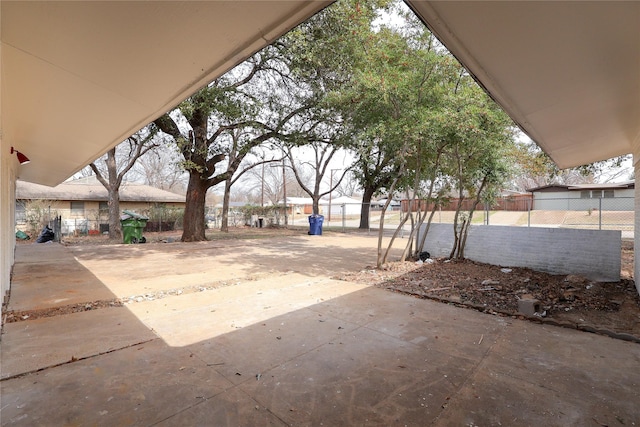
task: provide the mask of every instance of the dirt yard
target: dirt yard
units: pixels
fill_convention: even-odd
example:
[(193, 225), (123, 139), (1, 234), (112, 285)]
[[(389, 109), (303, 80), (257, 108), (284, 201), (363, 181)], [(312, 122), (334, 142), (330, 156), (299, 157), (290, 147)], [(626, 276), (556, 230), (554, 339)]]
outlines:
[(522, 298), (534, 298), (540, 302), (540, 310), (532, 320), (536, 320), (622, 337), (627, 334), (640, 339), (640, 299), (632, 279), (634, 254), (632, 241), (624, 240), (622, 246), (621, 281), (616, 283), (599, 283), (574, 275), (552, 275), (523, 268), (507, 268), (468, 261), (451, 261), (444, 259), (429, 260), (423, 264), (409, 263), (391, 263), (383, 270), (368, 268), (360, 272), (344, 276), (344, 280), (371, 283), (389, 290), (463, 306), (495, 314), (518, 316), (518, 300)]
[[(632, 279), (634, 253), (632, 240), (624, 240), (622, 246), (621, 281), (616, 283), (597, 283), (575, 275), (552, 275), (523, 268), (504, 268), (470, 261), (449, 261), (445, 259), (430, 260), (422, 264), (414, 262), (392, 262), (382, 270), (363, 266), (362, 270), (340, 275), (339, 279), (371, 284), (396, 292), (406, 293), (421, 298), (428, 298), (500, 315), (518, 316), (518, 300), (522, 298), (536, 298), (540, 303), (540, 310), (532, 320), (551, 323), (640, 341), (640, 299)], [(226, 233), (212, 231), (206, 234), (210, 240), (264, 239), (299, 235), (301, 230), (263, 229), (238, 228)], [(12, 322), (122, 304), (121, 300), (96, 301), (32, 313), (7, 313), (6, 322)], [(85, 245), (110, 244), (105, 236), (64, 238), (63, 245)], [(179, 242), (180, 232), (166, 233), (144, 233), (149, 243)]]

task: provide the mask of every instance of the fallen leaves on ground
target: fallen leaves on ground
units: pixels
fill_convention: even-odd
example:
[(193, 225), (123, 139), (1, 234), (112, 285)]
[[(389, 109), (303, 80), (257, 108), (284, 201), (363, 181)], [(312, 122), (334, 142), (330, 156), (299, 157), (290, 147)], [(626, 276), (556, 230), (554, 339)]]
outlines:
[(387, 264), (383, 269), (367, 268), (357, 273), (345, 275), (340, 279), (372, 284), (393, 291), (465, 306), (489, 313), (516, 316), (522, 316), (518, 311), (518, 300), (523, 299), (534, 299), (539, 301), (539, 312), (534, 315), (541, 319), (553, 319), (563, 324), (587, 330), (602, 330), (630, 334), (640, 339), (640, 298), (632, 280), (626, 279), (613, 283), (594, 282), (578, 275), (554, 275), (523, 268), (512, 267), (507, 268), (465, 260), (434, 259), (422, 264), (414, 262), (399, 262)]

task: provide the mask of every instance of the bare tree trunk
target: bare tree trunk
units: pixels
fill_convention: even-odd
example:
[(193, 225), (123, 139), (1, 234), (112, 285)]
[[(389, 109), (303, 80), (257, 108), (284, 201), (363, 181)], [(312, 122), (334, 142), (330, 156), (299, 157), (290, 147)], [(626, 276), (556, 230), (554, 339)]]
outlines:
[[(392, 247), (394, 242), (408, 218), (408, 216), (405, 216), (400, 222), (399, 226), (395, 229), (391, 239), (386, 249), (382, 260), (382, 264), (386, 263), (387, 259)], [(404, 261), (404, 259), (401, 260)]]
[(108, 188), (109, 200), (108, 204), (109, 208), (109, 240), (114, 241), (122, 241), (123, 234), (120, 220), (119, 191), (121, 180), (118, 176), (115, 155), (115, 148), (114, 148), (108, 152), (106, 163), (108, 172)]
[[(432, 223), (432, 220), (438, 205), (434, 203), (433, 207), (430, 214), (429, 213), (429, 218), (426, 225), (424, 234), (421, 235), (419, 240), (420, 240), (418, 244), (418, 251), (421, 251), (424, 247), (429, 230)], [(425, 217), (426, 215), (426, 208), (425, 210)], [(421, 226), (422, 222), (421, 224), (418, 226)]]
[(229, 230), (228, 222), (229, 218), (229, 213), (230, 193), (232, 180), (230, 176), (225, 182), (225, 188), (223, 196), (223, 203), (222, 212), (221, 227), (220, 231), (224, 232), (228, 232)]
[(412, 252), (413, 243), (415, 239), (415, 219), (412, 211), (410, 210), (407, 214), (407, 219), (409, 219), (411, 225), (410, 229), (410, 233), (407, 239), (407, 243), (401, 257), (400, 261), (405, 262), (407, 258), (411, 256)]
[(369, 221), (371, 205), (371, 200), (373, 196), (374, 189), (370, 188), (365, 188), (364, 191), (361, 209), (359, 229), (369, 229)]
[(463, 168), (458, 147), (456, 144), (455, 151), (455, 155), (457, 163), (457, 175), (458, 197), (458, 201), (454, 218), (453, 228), (454, 234), (454, 243), (449, 258), (453, 259), (458, 253), (460, 241), (460, 233), (464, 226), (464, 217), (462, 221), (462, 225), (458, 228), (460, 213), (464, 197), (463, 180)]
[(119, 193), (118, 189), (113, 190), (109, 188), (109, 199), (108, 203), (109, 217), (109, 230), (108, 234), (111, 241), (122, 241), (123, 236), (120, 218)]
[(130, 151), (129, 158), (119, 172), (116, 157), (116, 146), (108, 151), (105, 163), (107, 170), (107, 175), (106, 179), (93, 161), (90, 166), (99, 182), (107, 189), (109, 196), (108, 204), (109, 208), (109, 241), (122, 241), (122, 229), (120, 220), (119, 191), (124, 175), (132, 168), (137, 160), (146, 153), (157, 145), (152, 143), (155, 132), (154, 130), (142, 138), (139, 134), (129, 137), (128, 142), (136, 147)]
[[(388, 198), (385, 204), (382, 209), (379, 224), (378, 236), (377, 255), (377, 268), (381, 268), (384, 263), (386, 262), (386, 258), (395, 237), (397, 235), (398, 229), (394, 235), (384, 254), (382, 250), (382, 243), (384, 231), (384, 225), (385, 213), (391, 201), (391, 198)], [(389, 195), (393, 194), (398, 181), (399, 181), (400, 177), (396, 177), (390, 186), (388, 191)]]
[(464, 251), (466, 243), (466, 239), (468, 234), (468, 232), (472, 217), (470, 216), (464, 224), (463, 222), (463, 226), (460, 233), (460, 237), (458, 247), (458, 252), (456, 256), (457, 259), (464, 259)]
[(205, 230), (205, 214), (204, 209), (205, 205), (206, 193), (209, 187), (208, 182), (200, 178), (200, 174), (196, 171), (190, 171), (189, 183), (186, 196), (186, 202), (183, 225), (184, 226), (181, 242), (206, 241)]
[[(454, 237), (454, 243), (451, 251), (449, 257), (451, 260), (455, 257), (459, 243), (459, 236), (460, 231), (458, 228), (460, 213), (461, 208), (463, 200), (462, 195), (462, 190), (459, 193), (459, 199), (454, 217), (453, 227)], [(461, 227), (464, 226), (464, 219)]]
[(460, 243), (457, 257), (460, 259), (464, 258), (464, 252), (469, 229), (474, 213), (477, 207), (481, 200), (482, 194), (486, 185), (488, 177), (485, 175), (479, 189), (475, 200), (469, 212), (468, 219), (467, 223), (463, 227), (461, 234), (461, 239)]
[(107, 177), (105, 178), (100, 172), (94, 162), (89, 165), (96, 175), (96, 177), (107, 190), (109, 197), (108, 203), (109, 211), (109, 241), (122, 241), (122, 231), (120, 219), (119, 194), (119, 189), (123, 174), (117, 174), (116, 151), (115, 147), (107, 152), (107, 157), (105, 161), (107, 169)]

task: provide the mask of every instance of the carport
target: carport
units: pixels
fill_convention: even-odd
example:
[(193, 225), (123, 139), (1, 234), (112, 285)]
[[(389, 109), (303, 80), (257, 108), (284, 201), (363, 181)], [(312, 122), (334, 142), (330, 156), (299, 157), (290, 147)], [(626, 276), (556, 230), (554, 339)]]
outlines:
[[(242, 328), (200, 342), (200, 348), (166, 344), (128, 314), (108, 331), (125, 324), (138, 330), (115, 338), (148, 336), (148, 340), (104, 347), (103, 342), (83, 356), (65, 355), (67, 362), (42, 374), (3, 380), (2, 424), (66, 424), (83, 417), (87, 424), (181, 425), (215, 423), (222, 425), (351, 424), (392, 425), (461, 425), (478, 420), (489, 425), (499, 419), (516, 426), (523, 418), (547, 425), (578, 425), (637, 421), (638, 345), (520, 322), (507, 325), (493, 317), (388, 294), (378, 289), (353, 288), (341, 295), (269, 317), (268, 322), (247, 322)], [(15, 179), (54, 186), (219, 75), (330, 3), (322, 1), (228, 2), (0, 2), (1, 37), (0, 114), (0, 294), (8, 292), (14, 259)], [(640, 2), (446, 2), (406, 1), (511, 116), (563, 168), (632, 152), (637, 173), (640, 169)], [(69, 321), (56, 333), (72, 340), (87, 325), (110, 326), (94, 317), (93, 322)], [(25, 332), (24, 342), (42, 346), (51, 330)], [(269, 345), (299, 334), (286, 344), (298, 347), (298, 352), (272, 353)], [(282, 328), (273, 341), (260, 342), (264, 328)], [(250, 365), (245, 355), (265, 355), (259, 364)], [(20, 165), (15, 150), (32, 159), (29, 164)], [(202, 347), (224, 349), (215, 354)], [(73, 264), (74, 256), (60, 256)]]

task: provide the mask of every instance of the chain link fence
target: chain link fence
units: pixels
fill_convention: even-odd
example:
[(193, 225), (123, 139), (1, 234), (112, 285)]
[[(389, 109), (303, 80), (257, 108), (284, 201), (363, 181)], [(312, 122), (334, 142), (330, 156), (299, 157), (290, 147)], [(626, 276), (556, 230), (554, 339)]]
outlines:
[[(471, 223), (481, 224), (532, 227), (573, 228), (608, 230), (621, 230), (624, 237), (633, 237), (634, 227), (634, 197), (627, 197), (582, 199), (578, 198), (537, 198), (521, 201), (510, 211), (510, 205), (503, 203), (492, 207), (479, 205)], [(75, 235), (94, 235), (108, 233), (108, 213), (103, 210), (87, 210), (79, 212), (68, 209), (27, 209), (16, 212), (16, 229), (29, 233), (33, 237), (37, 236), (44, 226), (59, 218), (59, 232), (62, 236)], [(332, 204), (330, 208), (325, 204), (320, 206), (320, 212), (324, 217), (323, 226), (341, 230), (360, 229), (363, 204), (359, 203)], [(245, 209), (233, 208), (228, 211), (229, 227), (250, 226), (278, 227), (285, 225), (284, 207), (276, 208), (266, 212), (249, 212)], [(171, 208), (152, 208), (135, 212), (149, 217), (145, 232), (182, 230), (183, 209)], [(395, 229), (407, 215), (408, 202), (390, 204), (385, 212), (384, 229)], [(302, 206), (287, 206), (287, 226), (308, 227), (308, 216)], [(365, 211), (368, 215), (368, 230), (378, 230), (383, 207), (373, 202)], [(433, 223), (453, 223), (455, 212), (450, 203), (445, 208), (437, 207), (433, 215)], [(221, 226), (222, 213), (220, 208), (207, 208), (205, 215), (205, 222), (208, 228), (215, 229)], [(405, 223), (403, 231), (410, 231), (411, 224), (410, 220)], [(425, 204), (420, 208), (430, 207)]]
[[(635, 212), (634, 211), (634, 197), (618, 197), (614, 198), (594, 198), (590, 199), (570, 198), (538, 198), (518, 201), (517, 210), (509, 210), (508, 204), (493, 206), (478, 205), (471, 223), (478, 224), (533, 227), (594, 229), (603, 230), (621, 230), (624, 237), (633, 237)], [(330, 216), (327, 211), (323, 212), (325, 227), (352, 228), (359, 228), (362, 204), (344, 204), (332, 207)], [(385, 213), (384, 228), (396, 228), (406, 215), (408, 203), (401, 206), (390, 206)], [(437, 223), (454, 223), (455, 211), (450, 204), (446, 209), (439, 207), (435, 210), (432, 222)], [(382, 208), (373, 203), (368, 210), (369, 220), (369, 229), (378, 229)], [(303, 225), (307, 217), (296, 219), (295, 225)], [(411, 228), (409, 220), (404, 226), (407, 231)], [(499, 209), (503, 205), (507, 209)]]
[[(108, 212), (104, 210), (90, 210), (86, 209), (81, 212), (76, 210), (68, 209), (27, 209), (16, 211), (16, 229), (28, 233), (32, 238), (37, 236), (45, 225), (52, 224), (56, 218), (60, 236), (81, 236), (106, 234), (109, 230), (109, 223)], [(183, 225), (184, 209), (160, 207), (162, 208), (136, 209), (136, 213), (149, 217), (145, 228), (146, 232), (181, 230)]]

